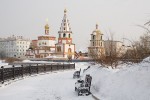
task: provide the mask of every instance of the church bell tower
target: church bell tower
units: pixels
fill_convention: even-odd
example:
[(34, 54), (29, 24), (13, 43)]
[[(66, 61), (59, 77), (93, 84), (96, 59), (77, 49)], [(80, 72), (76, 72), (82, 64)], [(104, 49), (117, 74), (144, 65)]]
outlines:
[(75, 44), (72, 43), (72, 33), (69, 21), (67, 18), (67, 11), (65, 8), (64, 12), (64, 16), (61, 24), (60, 29), (58, 32), (58, 36), (59, 34), (58, 39), (58, 43), (56, 45), (56, 54), (57, 54), (62, 57), (66, 58), (71, 57), (73, 60), (74, 56), (75, 48)]

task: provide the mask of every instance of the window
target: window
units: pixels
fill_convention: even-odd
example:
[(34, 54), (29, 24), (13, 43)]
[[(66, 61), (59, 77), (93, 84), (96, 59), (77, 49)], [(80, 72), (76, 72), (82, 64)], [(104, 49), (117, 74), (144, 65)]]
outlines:
[(69, 33), (69, 39), (71, 37)]
[(95, 39), (95, 35), (93, 35), (93, 41)]
[(61, 34), (59, 34), (59, 38), (61, 38)]
[(94, 47), (94, 43), (93, 41), (93, 45)]
[(64, 29), (65, 31), (65, 28)]
[(71, 48), (69, 48), (68, 51), (68, 53), (71, 53)]
[(101, 39), (102, 41), (102, 37), (101, 35)]
[(63, 37), (66, 37), (66, 34), (64, 32)]
[(61, 46), (58, 46), (57, 49), (58, 52), (61, 52)]
[(101, 41), (101, 45), (102, 47), (102, 43)]

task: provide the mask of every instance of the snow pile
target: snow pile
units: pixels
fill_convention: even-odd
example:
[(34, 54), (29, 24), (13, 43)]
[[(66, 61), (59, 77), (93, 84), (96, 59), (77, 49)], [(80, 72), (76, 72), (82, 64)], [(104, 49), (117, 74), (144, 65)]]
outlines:
[(26, 60), (21, 61), (24, 63), (51, 63), (53, 62), (41, 61), (34, 61)]
[(3, 66), (5, 66), (9, 64), (4, 62), (5, 61), (0, 60), (0, 67)]
[(146, 57), (148, 58), (146, 58), (141, 62), (150, 62), (150, 57)]
[(28, 60), (24, 60), (21, 62), (33, 62), (29, 60)]
[(150, 63), (146, 62), (145, 61), (147, 61), (150, 59), (148, 58), (143, 61), (145, 62), (139, 63), (141, 64), (128, 65), (124, 64), (120, 69), (103, 68), (98, 66), (98, 65), (91, 66), (91, 68), (84, 73), (84, 75), (88, 74), (92, 75), (93, 79), (92, 80), (92, 92), (94, 95), (102, 100), (149, 100), (150, 98), (150, 66), (149, 68)]

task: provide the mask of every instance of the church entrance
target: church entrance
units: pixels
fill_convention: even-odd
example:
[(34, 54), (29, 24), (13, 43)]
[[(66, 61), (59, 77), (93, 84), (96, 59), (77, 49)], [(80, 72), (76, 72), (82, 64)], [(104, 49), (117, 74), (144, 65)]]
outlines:
[(72, 52), (71, 48), (68, 48), (68, 60), (71, 61), (72, 59), (72, 55), (71, 50)]

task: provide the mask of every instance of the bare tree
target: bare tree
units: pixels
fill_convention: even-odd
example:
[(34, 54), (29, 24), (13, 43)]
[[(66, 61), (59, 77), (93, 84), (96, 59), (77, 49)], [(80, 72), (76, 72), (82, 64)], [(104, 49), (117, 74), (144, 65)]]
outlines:
[(149, 21), (144, 24), (145, 25), (146, 25), (150, 26), (150, 21)]
[(118, 48), (116, 44), (118, 41), (114, 41), (113, 39), (113, 35), (110, 31), (110, 40), (109, 37), (107, 41), (105, 41), (104, 46), (104, 51), (95, 49), (90, 50), (90, 57), (94, 59), (93, 60), (97, 63), (99, 63), (104, 66), (111, 66), (112, 68), (116, 68), (120, 61), (121, 57), (123, 54), (122, 50), (123, 51), (122, 45), (121, 48)]
[(99, 63), (104, 66), (106, 66), (104, 64), (105, 54), (104, 56), (104, 51), (96, 49), (91, 49), (89, 53), (89, 57), (91, 57), (95, 63)]
[(139, 57), (141, 59), (142, 59), (149, 56), (150, 54), (150, 31), (149, 27), (146, 26), (146, 25), (150, 26), (148, 25), (150, 25), (150, 21), (146, 23), (145, 26), (144, 26), (140, 25), (137, 25), (140, 27), (144, 29), (145, 31), (145, 32), (140, 38), (138, 42), (137, 41), (135, 46), (137, 51), (138, 58)]
[(105, 64), (109, 65), (113, 68), (116, 68), (119, 63), (121, 60), (124, 53), (124, 45), (122, 45), (118, 47), (117, 44), (118, 43), (120, 43), (118, 41), (110, 40), (106, 42), (110, 43), (109, 44), (105, 44), (109, 47), (105, 47), (106, 55)]
[(141, 60), (149, 56), (150, 54), (150, 35), (146, 33), (145, 35), (144, 33), (144, 35), (140, 37), (139, 41), (132, 41), (128, 39), (126, 40), (129, 40), (131, 42), (131, 46), (127, 49), (127, 51), (123, 57), (123, 59), (127, 59), (125, 60), (132, 62), (137, 63), (141, 61), (143, 61)]

